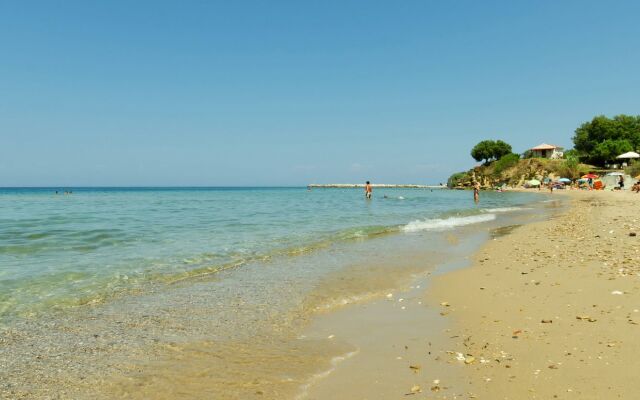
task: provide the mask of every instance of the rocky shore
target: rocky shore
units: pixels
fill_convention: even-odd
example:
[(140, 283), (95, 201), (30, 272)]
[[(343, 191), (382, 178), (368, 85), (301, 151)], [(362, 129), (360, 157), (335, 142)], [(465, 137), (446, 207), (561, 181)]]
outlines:
[(504, 165), (499, 160), (487, 165), (479, 165), (467, 171), (454, 174), (448, 179), (447, 187), (457, 189), (468, 189), (473, 187), (474, 182), (479, 182), (482, 188), (489, 189), (504, 185), (511, 187), (521, 187), (528, 181), (532, 179), (537, 179), (542, 181), (544, 178), (557, 179), (563, 177), (573, 179), (580, 177), (581, 175), (594, 170), (595, 167), (583, 164), (573, 163), (564, 159), (555, 160), (536, 158), (531, 158), (527, 159), (521, 159), (510, 165)]

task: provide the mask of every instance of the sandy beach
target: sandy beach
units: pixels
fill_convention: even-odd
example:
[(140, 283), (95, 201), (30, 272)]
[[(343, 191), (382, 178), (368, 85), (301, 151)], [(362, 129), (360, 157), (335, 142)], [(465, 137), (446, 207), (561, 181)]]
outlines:
[(640, 130), (638, 52), (640, 1), (598, 2), (431, 1), (375, 2), (99, 1), (7, 1), (0, 3), (0, 91), (0, 400), (423, 400), (640, 399), (640, 265)]
[(508, 235), (490, 241), (475, 257), (473, 266), (439, 277), (428, 296), (433, 304), (440, 304), (444, 317), (452, 323), (450, 334), (456, 340), (445, 363), (458, 363), (468, 381), (469, 391), (464, 398), (493, 399), (592, 399), (637, 399), (640, 384), (635, 380), (640, 344), (637, 339), (640, 320), (639, 262), (640, 239), (636, 234), (640, 228), (638, 196), (630, 193), (602, 192), (566, 192), (553, 195), (567, 200), (570, 206), (547, 221), (530, 224), (515, 229)]
[(493, 237), (460, 268), (439, 273), (414, 282), (414, 286), (382, 301), (361, 305), (318, 319), (315, 324), (326, 334), (338, 333), (359, 349), (357, 356), (341, 362), (334, 370), (310, 388), (305, 398), (370, 399), (404, 398), (449, 399), (570, 399), (637, 398), (638, 384), (634, 382), (639, 346), (636, 337), (640, 320), (640, 296), (638, 289), (640, 239), (635, 235), (640, 227), (636, 214), (640, 209), (637, 196), (629, 192), (555, 192), (547, 201), (552, 211), (544, 220), (493, 229)]

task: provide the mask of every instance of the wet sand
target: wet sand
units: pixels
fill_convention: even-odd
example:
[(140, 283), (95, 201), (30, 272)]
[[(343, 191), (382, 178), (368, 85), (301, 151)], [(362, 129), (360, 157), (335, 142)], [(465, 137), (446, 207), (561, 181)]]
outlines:
[(549, 197), (567, 199), (571, 206), (548, 221), (530, 224), (515, 228), (510, 234), (491, 241), (475, 256), (473, 266), (439, 277), (427, 297), (432, 304), (443, 304), (442, 309), (456, 339), (452, 345), (449, 359), (440, 360), (443, 364), (456, 363), (464, 374), (469, 393), (466, 398), (489, 399), (636, 399), (640, 390), (640, 384), (636, 377), (640, 362), (640, 277), (640, 196), (629, 193), (603, 192), (570, 192), (556, 193)]
[[(433, 277), (447, 274), (455, 270), (467, 268), (472, 254), (488, 239), (505, 235), (522, 224), (539, 219), (540, 215), (525, 212), (505, 219), (498, 223), (458, 230), (438, 233), (448, 245), (436, 267), (416, 276), (408, 286), (394, 288), (386, 292), (384, 297), (314, 318), (312, 324), (305, 332), (307, 336), (318, 340), (327, 339), (344, 341), (354, 346), (355, 350), (348, 358), (339, 360), (330, 368), (312, 380), (298, 398), (314, 400), (331, 399), (402, 399), (412, 395), (418, 398), (442, 399), (465, 398), (470, 393), (465, 374), (458, 361), (452, 362), (452, 349), (456, 347), (456, 334), (450, 330), (450, 321), (442, 317), (448, 313), (424, 295), (432, 290)], [(544, 216), (548, 212), (546, 206), (539, 210)]]
[[(441, 349), (449, 347), (451, 341), (446, 334), (447, 324), (439, 315), (435, 308), (426, 306), (423, 295), (430, 273), (417, 278), (411, 286), (389, 291), (383, 299), (354, 306), (316, 318), (306, 333), (311, 337), (343, 341), (352, 345), (354, 349), (346, 359), (337, 359), (332, 367), (313, 378), (297, 398), (318, 400), (323, 399), (395, 399), (424, 392), (434, 394), (438, 392), (452, 394), (450, 387), (452, 383), (461, 381), (455, 368), (449, 365), (439, 365), (436, 360), (444, 356)], [(462, 386), (456, 385), (455, 390), (462, 391)]]

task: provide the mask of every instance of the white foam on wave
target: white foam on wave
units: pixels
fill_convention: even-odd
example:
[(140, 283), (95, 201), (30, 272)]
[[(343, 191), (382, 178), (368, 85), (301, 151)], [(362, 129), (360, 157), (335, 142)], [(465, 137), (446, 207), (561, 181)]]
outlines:
[(382, 293), (369, 292), (364, 294), (359, 295), (355, 295), (334, 299), (316, 307), (315, 308), (316, 311), (326, 311), (346, 306), (352, 304), (361, 303), (373, 299), (377, 297), (381, 297)]
[(483, 212), (488, 213), (502, 213), (518, 211), (522, 210), (526, 210), (529, 208), (513, 207), (503, 207), (501, 208), (487, 208), (482, 210)]
[(339, 356), (333, 357), (330, 362), (331, 367), (328, 369), (319, 373), (315, 374), (310, 378), (308, 382), (301, 386), (301, 392), (294, 398), (297, 400), (301, 400), (307, 398), (308, 396), (309, 389), (313, 386), (319, 381), (325, 378), (331, 374), (337, 367), (340, 363), (354, 356), (359, 353), (359, 349), (355, 350)]
[(491, 221), (496, 219), (496, 214), (480, 214), (482, 215), (477, 215), (462, 217), (454, 217), (443, 219), (430, 219), (413, 221), (401, 228), (405, 232), (415, 232), (427, 230), (444, 230), (451, 229), (455, 227)]

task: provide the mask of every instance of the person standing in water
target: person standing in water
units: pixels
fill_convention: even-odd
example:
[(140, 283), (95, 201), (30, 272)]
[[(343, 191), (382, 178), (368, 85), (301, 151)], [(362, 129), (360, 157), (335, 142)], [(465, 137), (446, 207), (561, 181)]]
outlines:
[(372, 197), (372, 187), (369, 181), (366, 181), (365, 190), (365, 196), (367, 199), (371, 199)]
[(479, 201), (479, 194), (480, 186), (479, 182), (475, 181), (473, 186), (474, 196), (474, 202), (478, 203)]

